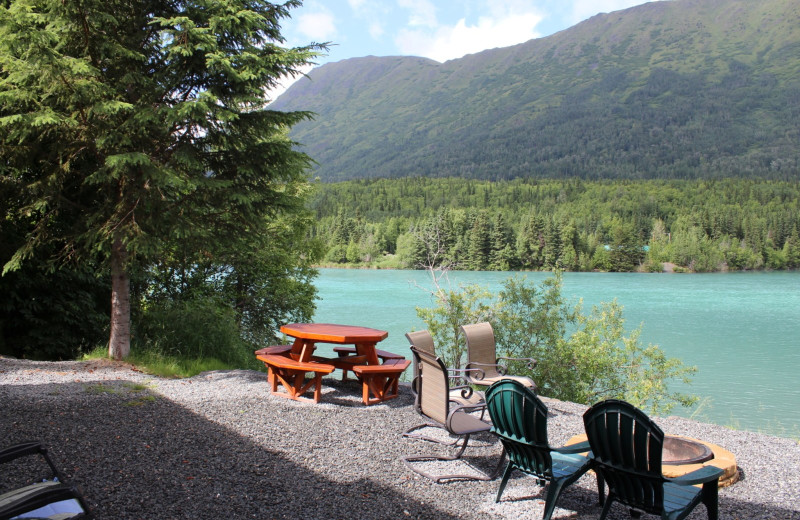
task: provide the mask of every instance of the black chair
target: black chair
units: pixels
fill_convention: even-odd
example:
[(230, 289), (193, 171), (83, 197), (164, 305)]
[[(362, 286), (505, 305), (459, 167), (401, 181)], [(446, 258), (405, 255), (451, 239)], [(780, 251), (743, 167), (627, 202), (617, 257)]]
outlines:
[(25, 486), (9, 490), (3, 490), (0, 494), (0, 520), (7, 520), (26, 513), (34, 513), (36, 518), (83, 519), (93, 518), (89, 508), (84, 499), (75, 487), (65, 483), (63, 476), (53, 463), (44, 445), (38, 442), (29, 442), (16, 445), (0, 450), (0, 472), (4, 471), (2, 465), (24, 457), (38, 455), (42, 457), (49, 467), (45, 477)]
[(501, 380), (491, 385), (486, 392), (487, 408), (493, 425), (491, 431), (500, 438), (508, 455), (509, 461), (501, 481), (496, 499), (498, 503), (511, 474), (516, 469), (535, 477), (541, 485), (548, 484), (543, 520), (550, 520), (562, 490), (577, 480), (590, 468), (591, 459), (578, 454), (589, 450), (587, 442), (559, 448), (549, 446), (547, 431), (547, 407), (534, 393), (530, 387), (516, 380)]
[[(707, 466), (677, 478), (667, 478), (662, 475), (662, 456), (664, 433), (646, 414), (627, 402), (612, 399), (595, 404), (584, 415), (585, 429), (592, 452), (593, 468), (597, 472), (601, 503), (603, 503), (604, 482), (608, 485), (609, 491), (600, 519), (605, 519), (613, 502), (618, 501), (635, 510), (661, 516), (662, 520), (682, 520), (701, 502), (705, 503), (709, 520), (718, 519), (718, 481), (724, 470), (711, 466)], [(694, 487), (702, 483), (702, 488)]]

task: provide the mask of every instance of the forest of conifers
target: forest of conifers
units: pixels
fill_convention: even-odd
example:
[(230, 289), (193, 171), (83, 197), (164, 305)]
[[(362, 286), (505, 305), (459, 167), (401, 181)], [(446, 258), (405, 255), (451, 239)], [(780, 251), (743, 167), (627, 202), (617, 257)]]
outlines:
[(661, 271), (666, 264), (675, 264), (677, 270), (700, 272), (760, 269), (792, 269), (800, 267), (800, 183), (790, 182), (731, 179), (712, 181), (651, 180), (647, 181), (517, 180), (496, 182), (450, 178), (415, 178), (363, 180), (318, 185), (310, 204), (316, 220), (312, 233), (326, 248), (325, 262), (329, 265), (345, 264), (403, 268), (445, 265), (450, 268), (477, 270), (533, 270), (557, 268), (578, 271)]

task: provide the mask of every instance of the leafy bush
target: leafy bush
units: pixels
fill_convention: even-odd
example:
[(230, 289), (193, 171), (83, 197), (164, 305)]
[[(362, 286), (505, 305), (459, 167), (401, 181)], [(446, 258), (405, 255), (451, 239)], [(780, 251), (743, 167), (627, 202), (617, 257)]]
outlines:
[(109, 303), (108, 280), (98, 276), (89, 268), (78, 269), (64, 268), (51, 271), (42, 263), (30, 261), (19, 270), (0, 276), (0, 294), (4, 295), (0, 303), (0, 354), (23, 358), (46, 360), (74, 359), (77, 355), (108, 341)]
[(186, 360), (199, 359), (215, 359), (233, 367), (256, 367), (253, 348), (241, 339), (235, 312), (231, 307), (211, 298), (197, 298), (184, 301), (178, 300), (166, 300), (145, 308), (136, 320), (133, 341), (137, 352), (148, 352), (153, 355)]
[(484, 321), (492, 322), (500, 356), (535, 358), (539, 362), (531, 373), (522, 362), (510, 366), (509, 373), (532, 376), (543, 395), (563, 400), (589, 404), (608, 398), (624, 399), (641, 408), (660, 414), (667, 413), (676, 405), (689, 406), (696, 401), (696, 397), (671, 390), (670, 385), (675, 379), (687, 383), (695, 368), (684, 366), (680, 360), (666, 357), (658, 346), (640, 344), (641, 327), (626, 335), (622, 307), (616, 302), (602, 303), (586, 314), (580, 302), (572, 306), (561, 294), (562, 278), (559, 271), (538, 286), (528, 283), (525, 278), (510, 278), (504, 282), (502, 290), (496, 296), (478, 285), (466, 285), (452, 291), (436, 286), (437, 306), (431, 309), (418, 308), (417, 313), (426, 324), (437, 344), (437, 352), (449, 366), (460, 367), (465, 355), (465, 343), (459, 331), (459, 325)]

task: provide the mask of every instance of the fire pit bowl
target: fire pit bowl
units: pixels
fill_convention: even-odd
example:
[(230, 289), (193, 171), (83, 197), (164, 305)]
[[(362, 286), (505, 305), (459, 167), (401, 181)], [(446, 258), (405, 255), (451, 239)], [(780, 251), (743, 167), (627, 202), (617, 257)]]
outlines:
[(712, 450), (706, 445), (696, 440), (668, 435), (669, 436), (665, 436), (662, 451), (662, 465), (675, 465), (698, 464), (713, 459), (714, 455)]

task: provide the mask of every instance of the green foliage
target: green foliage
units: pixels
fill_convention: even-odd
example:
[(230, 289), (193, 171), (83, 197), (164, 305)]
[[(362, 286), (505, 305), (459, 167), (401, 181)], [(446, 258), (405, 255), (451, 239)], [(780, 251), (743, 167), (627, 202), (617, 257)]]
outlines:
[(493, 182), (458, 179), (407, 178), (348, 182), (319, 185), (309, 203), (316, 219), (310, 234), (328, 246), (327, 262), (355, 264), (343, 254), (354, 239), (383, 251), (370, 253), (373, 259), (395, 251), (406, 268), (428, 267), (429, 258), (434, 265), (457, 269), (646, 271), (657, 272), (659, 264), (674, 263), (688, 271), (763, 269), (790, 269), (799, 264), (800, 190), (797, 183), (730, 179), (722, 181), (543, 181), (521, 180)]
[(23, 268), (0, 278), (0, 292), (3, 296), (0, 306), (0, 353), (20, 358), (60, 360), (73, 359), (81, 353), (107, 341), (108, 300), (107, 279), (99, 277), (88, 268), (63, 267), (52, 272), (41, 264), (27, 263)]
[[(166, 355), (156, 348), (150, 348), (143, 350), (135, 349), (126, 361), (145, 373), (165, 378), (189, 378), (206, 371), (229, 370), (243, 367), (227, 364), (215, 358), (174, 357)], [(99, 347), (84, 354), (81, 359), (86, 360), (107, 358), (107, 348)], [(262, 369), (263, 365), (257, 368)]]
[[(137, 0), (66, 2), (55, 0), (17, 0), (0, 3), (0, 186), (7, 197), (2, 218), (19, 232), (19, 240), (4, 261), (4, 275), (29, 264), (38, 272), (64, 264), (80, 273), (96, 268), (102, 279), (114, 281), (114, 303), (111, 347), (125, 343), (129, 313), (127, 287), (131, 274), (137, 275), (134, 306), (176, 308), (202, 294), (213, 307), (231, 308), (240, 330), (232, 337), (260, 343), (276, 320), (286, 316), (307, 316), (313, 306), (312, 270), (307, 265), (318, 258), (318, 249), (286, 238), (288, 228), (304, 218), (310, 158), (296, 149), (287, 132), (293, 124), (310, 116), (308, 112), (279, 112), (268, 107), (265, 92), (284, 77), (294, 75), (325, 48), (323, 44), (284, 49), (279, 23), (301, 2), (293, 0), (280, 4), (235, 0), (174, 2)], [(162, 278), (151, 287), (143, 273), (167, 272), (179, 265), (182, 273), (191, 273), (192, 290), (182, 295), (187, 278)], [(303, 236), (305, 224), (295, 227)]]
[(234, 312), (239, 338), (250, 346), (250, 356), (255, 348), (273, 344), (278, 338), (275, 333), (283, 323), (310, 321), (315, 308), (316, 290), (312, 283), (318, 272), (310, 266), (319, 260), (321, 253), (318, 242), (304, 238), (310, 225), (306, 215), (299, 214), (266, 221), (262, 224), (268, 238), (261, 241), (252, 241), (246, 250), (224, 244), (208, 244), (202, 254), (194, 254), (191, 248), (185, 250), (180, 243), (163, 258), (135, 277), (134, 284), (135, 308), (141, 308), (146, 315), (149, 306), (206, 299), (222, 304)]
[(731, 176), (797, 181), (799, 156), (797, 121), (800, 117), (800, 27), (795, 18), (797, 6), (794, 0), (654, 2), (596, 17), (554, 35), (441, 63), (414, 57), (357, 58), (323, 65), (276, 100), (280, 108), (314, 110), (326, 124), (299, 123), (291, 136), (308, 145), (306, 149), (318, 162), (314, 173), (326, 182), (365, 178), (393, 178), (419, 175), (499, 180), (519, 178), (648, 179), (711, 179)]
[(461, 286), (458, 290), (450, 290), (439, 287), (432, 293), (436, 306), (432, 308), (416, 307), (417, 315), (426, 323), (427, 329), (431, 334), (437, 347), (437, 355), (442, 358), (447, 366), (460, 368), (465, 360), (465, 342), (459, 327), (464, 324), (481, 322), (490, 320), (494, 311), (491, 305), (492, 294), (486, 289), (474, 284)]
[(136, 328), (133, 335), (134, 344), (137, 350), (154, 354), (160, 357), (187, 360), (215, 359), (227, 365), (235, 367), (251, 367), (255, 366), (252, 346), (241, 340), (234, 310), (223, 302), (207, 298), (182, 301), (166, 301), (146, 308), (136, 321)]
[(538, 364), (530, 374), (521, 362), (510, 364), (509, 373), (531, 376), (536, 382), (542, 394), (553, 398), (587, 404), (610, 398), (623, 399), (653, 413), (668, 413), (675, 405), (691, 406), (697, 398), (670, 388), (676, 380), (688, 383), (696, 368), (684, 366), (678, 359), (666, 357), (657, 345), (642, 346), (639, 339), (641, 327), (626, 335), (622, 308), (617, 302), (603, 303), (585, 314), (580, 303), (573, 306), (562, 297), (562, 275), (557, 271), (554, 276), (545, 280), (538, 286), (529, 283), (523, 278), (509, 278), (498, 295), (492, 295), (484, 288), (472, 285), (453, 290), (438, 289), (435, 308), (416, 310), (436, 340), (438, 353), (449, 366), (460, 367), (465, 355), (465, 346), (457, 327), (463, 324), (489, 320), (494, 326), (499, 356), (535, 358)]

